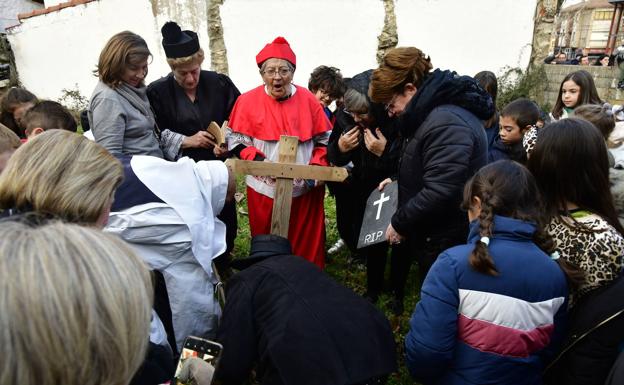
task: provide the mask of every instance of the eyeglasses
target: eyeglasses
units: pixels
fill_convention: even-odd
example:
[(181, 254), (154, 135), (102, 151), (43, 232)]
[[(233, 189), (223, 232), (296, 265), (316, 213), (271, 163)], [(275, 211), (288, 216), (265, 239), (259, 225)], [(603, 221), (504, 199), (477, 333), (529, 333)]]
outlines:
[(394, 103), (395, 103), (397, 98), (399, 95), (400, 94), (395, 94), (393, 98), (387, 103), (384, 106), (385, 110), (388, 111), (392, 108), (394, 108)]
[(352, 112), (346, 109), (346, 108), (342, 110), (344, 111), (343, 112), (353, 117), (353, 118), (358, 117), (359, 119), (363, 119), (367, 117), (368, 116), (368, 112), (361, 113), (359, 112)]
[(291, 72), (292, 71), (288, 68), (283, 67), (278, 69), (273, 68), (267, 69), (262, 72), (265, 75), (272, 78), (273, 77), (277, 74), (281, 75), (280, 76), (280, 77), (284, 77), (288, 76)]

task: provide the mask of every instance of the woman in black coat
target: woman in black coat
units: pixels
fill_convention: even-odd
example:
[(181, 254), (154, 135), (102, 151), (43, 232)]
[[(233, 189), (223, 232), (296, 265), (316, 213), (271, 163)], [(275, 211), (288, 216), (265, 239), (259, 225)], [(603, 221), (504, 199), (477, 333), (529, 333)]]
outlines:
[[(430, 58), (414, 47), (403, 47), (388, 51), (380, 67), (373, 72), (369, 94), (373, 102), (384, 103), (389, 116), (398, 116), (400, 132), (403, 142), (398, 174), (399, 192), (399, 204), (385, 235), (391, 244), (400, 244), (406, 259), (416, 255), (422, 280), (440, 252), (457, 244), (465, 243), (468, 227), (467, 216), (460, 208), (464, 183), (479, 169), (487, 163), (487, 144), (482, 121), (492, 116), (494, 108), (491, 98), (472, 78), (458, 75), (450, 71), (432, 70)], [(389, 183), (388, 179), (379, 184), (381, 188)]]
[[(219, 146), (215, 146), (214, 137), (205, 130), (213, 120), (220, 126), (228, 119), (235, 102), (240, 93), (228, 76), (211, 71), (201, 70), (205, 55), (199, 44), (198, 35), (192, 31), (184, 31), (174, 22), (167, 22), (161, 29), (163, 37), (162, 44), (172, 73), (151, 83), (147, 89), (147, 95), (154, 111), (157, 125), (161, 130), (170, 129), (179, 148), (177, 157), (187, 156), (196, 161), (224, 159), (225, 153)], [(227, 251), (214, 261), (222, 275), (228, 274), (229, 254), (233, 248), (238, 226), (235, 206), (235, 202), (227, 202), (218, 218), (226, 224)]]
[[(337, 221), (346, 224), (347, 228), (342, 231), (341, 235), (351, 250), (355, 250), (359, 236), (368, 197), (381, 181), (396, 174), (400, 149), (400, 142), (394, 119), (388, 117), (382, 104), (372, 103), (367, 95), (372, 71), (368, 70), (352, 77), (348, 83), (348, 88), (344, 96), (344, 108), (335, 112), (336, 119), (328, 145), (328, 159), (333, 165), (342, 167), (352, 163), (349, 178), (338, 188), (335, 194)], [(367, 273), (367, 296), (372, 302), (376, 301), (382, 289), (388, 244), (384, 242), (360, 250), (360, 254), (366, 259)], [(405, 268), (401, 262), (405, 259), (393, 257), (391, 276)], [(393, 286), (395, 281), (391, 279)], [(401, 289), (392, 288), (396, 291)]]

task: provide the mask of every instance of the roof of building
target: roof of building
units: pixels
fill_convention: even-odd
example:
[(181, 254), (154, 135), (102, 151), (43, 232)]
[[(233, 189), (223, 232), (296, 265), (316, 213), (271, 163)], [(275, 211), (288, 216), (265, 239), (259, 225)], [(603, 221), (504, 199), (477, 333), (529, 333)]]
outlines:
[(96, 0), (72, 0), (70, 1), (64, 2), (56, 5), (40, 9), (36, 9), (31, 12), (18, 14), (17, 16), (20, 21), (25, 19), (58, 11), (62, 9), (84, 4), (91, 2)]
[(611, 9), (615, 6), (607, 0), (587, 0), (570, 6), (562, 9), (561, 12), (562, 13), (574, 12), (583, 9), (596, 9), (609, 8)]

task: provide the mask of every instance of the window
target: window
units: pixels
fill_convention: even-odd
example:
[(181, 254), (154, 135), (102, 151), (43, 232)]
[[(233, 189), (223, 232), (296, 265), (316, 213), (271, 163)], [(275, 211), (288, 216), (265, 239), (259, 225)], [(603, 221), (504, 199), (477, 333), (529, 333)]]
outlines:
[(593, 19), (596, 20), (611, 20), (613, 16), (613, 11), (611, 10), (595, 10), (593, 15)]

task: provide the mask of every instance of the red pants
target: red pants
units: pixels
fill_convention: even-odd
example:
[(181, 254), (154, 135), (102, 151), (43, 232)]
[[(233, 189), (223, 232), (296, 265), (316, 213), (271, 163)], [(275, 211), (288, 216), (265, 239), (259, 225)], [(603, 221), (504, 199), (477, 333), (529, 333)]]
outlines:
[[(323, 201), (325, 192), (324, 186), (320, 186), (299, 197), (293, 198), (292, 202), (288, 236), (292, 246), (293, 255), (301, 256), (324, 269), (325, 251), (325, 222)], [(270, 234), (273, 199), (259, 193), (247, 186), (248, 209), (251, 235)]]

